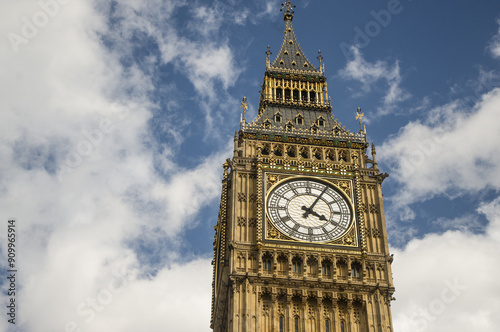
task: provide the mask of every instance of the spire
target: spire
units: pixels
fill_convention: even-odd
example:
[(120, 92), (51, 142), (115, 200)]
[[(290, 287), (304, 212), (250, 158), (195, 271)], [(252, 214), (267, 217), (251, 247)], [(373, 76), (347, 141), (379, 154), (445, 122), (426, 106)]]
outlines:
[(284, 21), (291, 21), (293, 20), (294, 12), (293, 8), (296, 8), (296, 6), (292, 4), (290, 0), (288, 0), (284, 3), (282, 3), (282, 7), (281, 11), (284, 11), (283, 18)]
[(279, 53), (271, 66), (273, 70), (294, 72), (314, 76), (320, 76), (322, 73), (312, 65), (312, 64), (307, 58), (301, 49), (298, 42), (293, 29), (292, 20), (294, 16), (294, 10), (295, 6), (288, 0), (282, 4), (283, 18), (286, 23), (285, 26), (284, 37), (282, 45)]

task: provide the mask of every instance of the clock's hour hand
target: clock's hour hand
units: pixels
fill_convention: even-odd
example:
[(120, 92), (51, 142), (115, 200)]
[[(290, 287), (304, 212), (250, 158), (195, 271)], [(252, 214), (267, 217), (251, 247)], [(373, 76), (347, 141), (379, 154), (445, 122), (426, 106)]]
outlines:
[(320, 215), (316, 212), (315, 211), (311, 211), (310, 213), (315, 216), (319, 218), (319, 220), (322, 220), (327, 221), (326, 217), (324, 215)]

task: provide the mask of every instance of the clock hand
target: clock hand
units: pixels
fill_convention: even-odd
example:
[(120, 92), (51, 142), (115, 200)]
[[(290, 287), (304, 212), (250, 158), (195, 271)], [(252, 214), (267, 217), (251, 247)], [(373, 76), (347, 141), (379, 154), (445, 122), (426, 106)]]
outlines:
[(312, 214), (313, 210), (312, 210), (313, 208), (319, 200), (324, 193), (325, 193), (328, 188), (328, 187), (325, 186), (324, 190), (321, 193), (312, 204), (309, 208), (302, 206), (302, 209), (306, 211), (303, 215), (304, 218), (307, 218), (309, 214)]
[(320, 215), (316, 212), (315, 211), (311, 211), (310, 213), (315, 216), (319, 218), (319, 220), (322, 220), (327, 221), (326, 217), (324, 215)]
[(301, 209), (305, 211), (306, 211), (303, 215), (304, 219), (305, 217), (306, 219), (311, 212), (310, 208), (305, 207), (307, 206), (302, 206)]

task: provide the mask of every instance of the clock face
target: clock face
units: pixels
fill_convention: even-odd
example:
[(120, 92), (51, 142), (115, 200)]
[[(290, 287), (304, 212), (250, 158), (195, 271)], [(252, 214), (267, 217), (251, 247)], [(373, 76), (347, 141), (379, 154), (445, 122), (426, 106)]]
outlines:
[(305, 178), (290, 179), (279, 184), (269, 193), (266, 204), (268, 216), (272, 222), (281, 232), (290, 237), (297, 240), (312, 242), (326, 242), (341, 238), (350, 228), (353, 217), (351, 206), (344, 196), (333, 186), (320, 180)]

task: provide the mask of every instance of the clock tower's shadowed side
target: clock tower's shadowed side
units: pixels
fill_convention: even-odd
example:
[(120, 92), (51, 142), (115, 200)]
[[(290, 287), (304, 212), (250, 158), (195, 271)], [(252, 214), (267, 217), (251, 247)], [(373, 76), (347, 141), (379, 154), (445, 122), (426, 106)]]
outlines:
[(276, 58), (271, 62), (269, 50), (257, 118), (250, 122), (245, 119), (246, 99), (242, 102), (241, 126), (234, 139), (234, 157), (225, 162), (219, 218), (215, 227), (212, 311), (211, 328), (218, 332), (314, 331), (365, 332), (393, 331), (390, 305), (394, 291), (391, 268), (392, 256), (389, 252), (381, 186), (387, 174), (380, 173), (377, 165), (375, 147), (371, 145), (371, 158), (366, 155), (369, 145), (362, 124), (363, 113), (358, 108), (359, 132), (350, 132), (333, 116), (320, 54), (318, 68), (314, 67), (299, 46), (292, 25), (294, 14), (292, 4), (288, 1), (283, 4), (285, 28), (284, 39)]

